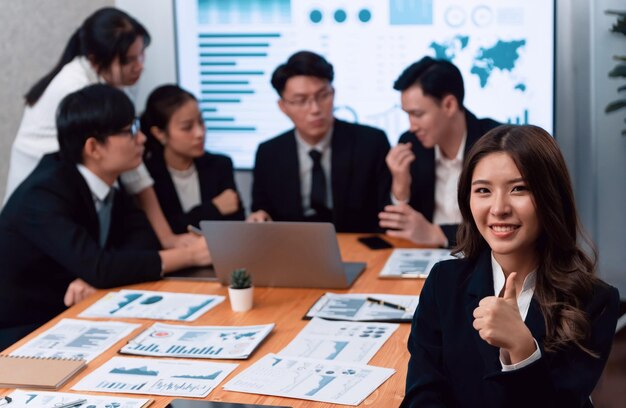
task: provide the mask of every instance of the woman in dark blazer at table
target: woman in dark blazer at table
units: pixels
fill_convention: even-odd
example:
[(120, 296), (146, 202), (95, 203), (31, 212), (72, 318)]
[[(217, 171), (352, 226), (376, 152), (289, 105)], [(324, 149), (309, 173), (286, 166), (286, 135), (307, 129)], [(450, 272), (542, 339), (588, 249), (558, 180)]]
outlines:
[(463, 220), (458, 236), (457, 254), (463, 254), (464, 258), (438, 263), (430, 274), (423, 287), (408, 343), (410, 353), (405, 398), (401, 407), (592, 407), (590, 396), (602, 372), (609, 354), (618, 316), (619, 296), (617, 290), (595, 277), (595, 261), (582, 250), (577, 241), (581, 233), (568, 172), (555, 140), (542, 129), (532, 126), (501, 126), (487, 133), (469, 152), (459, 181), (458, 198)]
[(165, 216), (174, 232), (181, 233), (186, 232), (188, 225), (198, 226), (200, 220), (244, 220), (244, 213), (234, 180), (232, 160), (226, 156), (209, 153), (204, 150), (205, 132), (204, 121), (196, 99), (192, 94), (175, 85), (164, 85), (154, 90), (148, 98), (145, 111), (141, 118), (141, 126), (148, 139), (144, 159), (145, 164), (154, 180), (154, 187)]

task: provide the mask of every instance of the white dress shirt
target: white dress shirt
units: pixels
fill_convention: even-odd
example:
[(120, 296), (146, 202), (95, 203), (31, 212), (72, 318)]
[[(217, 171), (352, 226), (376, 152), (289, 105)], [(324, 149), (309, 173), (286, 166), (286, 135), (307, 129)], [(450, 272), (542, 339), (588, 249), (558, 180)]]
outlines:
[(176, 191), (183, 211), (185, 213), (198, 206), (201, 202), (198, 173), (194, 163), (187, 170), (177, 170), (170, 167), (167, 167), (172, 179)]
[(313, 146), (304, 141), (296, 128), (295, 134), (297, 145), (299, 168), (299, 174), (301, 190), (302, 204), (305, 216), (310, 216), (315, 214), (315, 210), (310, 207), (310, 197), (312, 182), (312, 177), (313, 161), (309, 154), (310, 149), (316, 149), (322, 154), (321, 159), (321, 165), (324, 172), (326, 183), (326, 205), (329, 209), (333, 208), (332, 202), (331, 169), (331, 150), (332, 128), (322, 139), (319, 143)]
[(82, 176), (89, 188), (91, 192), (93, 202), (95, 206), (96, 212), (100, 211), (103, 202), (111, 190), (111, 188), (117, 187), (117, 183), (114, 183), (113, 187), (110, 186), (96, 175), (90, 170), (82, 164), (77, 164), (76, 166), (79, 172)]
[[(536, 270), (526, 276), (520, 293), (517, 297), (517, 303), (522, 320), (525, 320), (527, 315), (534, 292), (536, 277)], [(533, 339), (535, 343), (535, 352), (521, 362), (514, 364), (504, 364), (503, 353), (502, 348), (500, 354), (500, 360), (502, 367), (502, 371), (512, 371), (526, 366), (537, 360), (541, 357), (541, 352), (535, 339)], [(494, 287), (494, 293), (497, 297), (502, 291), (506, 282), (505, 276), (501, 266), (497, 262), (492, 253), (491, 259)]]
[(434, 149), (435, 159), (435, 194), (433, 219), (433, 223), (438, 225), (455, 224), (460, 224), (462, 219), (458, 203), (457, 191), (459, 178), (461, 173), (467, 136), (467, 131), (463, 136), (457, 153), (455, 157), (451, 159), (445, 158), (439, 146), (435, 145)]
[[(25, 106), (23, 117), (14, 142), (12, 146), (9, 171), (4, 201), (5, 202), (18, 185), (30, 174), (44, 155), (59, 150), (56, 126), (56, 111), (62, 99), (69, 94), (90, 85), (104, 82), (85, 57), (76, 57), (62, 68), (60, 72), (55, 76), (34, 106)], [(123, 183), (129, 193), (135, 194), (152, 185), (153, 181), (144, 165), (142, 163), (138, 168), (125, 173), (121, 177)]]

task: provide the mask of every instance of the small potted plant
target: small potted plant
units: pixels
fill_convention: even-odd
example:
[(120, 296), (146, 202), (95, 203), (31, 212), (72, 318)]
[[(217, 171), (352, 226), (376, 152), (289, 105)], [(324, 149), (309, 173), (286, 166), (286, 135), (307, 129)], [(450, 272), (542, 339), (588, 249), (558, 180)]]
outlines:
[(243, 312), (251, 309), (253, 304), (253, 290), (251, 277), (245, 268), (239, 268), (241, 269), (236, 269), (231, 272), (229, 292), (229, 298), (232, 310), (236, 312)]

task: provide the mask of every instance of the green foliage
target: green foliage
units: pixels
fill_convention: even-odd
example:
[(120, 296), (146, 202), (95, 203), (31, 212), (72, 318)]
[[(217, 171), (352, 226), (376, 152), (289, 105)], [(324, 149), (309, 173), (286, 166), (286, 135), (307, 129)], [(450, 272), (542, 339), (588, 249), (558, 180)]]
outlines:
[[(609, 31), (626, 36), (626, 11), (605, 10), (605, 14), (617, 16), (617, 19)], [(607, 74), (611, 78), (626, 78), (626, 64), (622, 63), (626, 61), (626, 56), (614, 56), (613, 59), (620, 62)], [(626, 108), (626, 99), (619, 99), (609, 103), (605, 108), (605, 112), (609, 113)], [(618, 93), (626, 90), (626, 85), (622, 85), (617, 88)], [(626, 136), (626, 128), (620, 133), (624, 136)]]
[(231, 283), (230, 287), (234, 289), (243, 289), (250, 288), (252, 284), (251, 277), (245, 268), (241, 268), (231, 271)]
[(617, 16), (617, 20), (615, 24), (612, 26), (611, 31), (616, 33), (620, 33), (624, 35), (626, 35), (626, 12), (622, 11), (608, 10), (604, 12), (606, 13), (605, 14)]

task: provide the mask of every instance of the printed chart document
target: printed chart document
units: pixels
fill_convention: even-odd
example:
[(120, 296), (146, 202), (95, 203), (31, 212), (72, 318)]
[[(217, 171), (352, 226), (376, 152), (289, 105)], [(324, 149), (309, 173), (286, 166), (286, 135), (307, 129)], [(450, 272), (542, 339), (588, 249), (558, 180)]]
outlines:
[(160, 320), (193, 321), (206, 312), (224, 301), (225, 296), (151, 291), (131, 290), (122, 290), (118, 292), (110, 292), (80, 314), (79, 317), (134, 318), (140, 318)]
[(246, 359), (271, 331), (274, 327), (274, 324), (251, 326), (201, 326), (171, 325), (159, 323), (155, 324), (133, 339), (121, 349), (122, 353), (152, 356), (221, 359)]
[(379, 275), (380, 278), (426, 278), (435, 264), (440, 261), (456, 258), (451, 255), (451, 251), (446, 249), (394, 249), (384, 266)]
[[(305, 319), (311, 318), (315, 316), (327, 319), (334, 320), (385, 322), (409, 322), (411, 321), (419, 300), (419, 296), (383, 294), (360, 294), (356, 293), (344, 294), (337, 294), (329, 292), (320, 297), (305, 315)], [(384, 301), (394, 305), (398, 305), (408, 310), (402, 310), (366, 300), (370, 298)]]
[(159, 395), (195, 397), (205, 397), (231, 372), (236, 368), (237, 364), (220, 363), (165, 359), (114, 357), (85, 377), (72, 388), (73, 390), (118, 393), (150, 394)]
[(140, 398), (128, 398), (113, 396), (101, 396), (71, 393), (48, 392), (29, 390), (17, 390), (10, 394), (12, 401), (6, 408), (20, 407), (33, 408), (47, 408), (59, 406), (77, 401), (86, 400), (78, 406), (88, 408), (141, 408), (149, 406), (152, 402), (152, 399)]
[(63, 319), (54, 326), (39, 335), (11, 353), (12, 356), (23, 356), (43, 358), (82, 359), (89, 362), (128, 335), (141, 325), (122, 322), (102, 321), (93, 321), (73, 319)]
[(366, 364), (376, 353), (399, 326), (398, 324), (388, 323), (368, 323), (337, 321), (329, 321), (314, 317), (307, 325), (279, 354), (282, 356), (301, 357)]
[(268, 354), (225, 384), (224, 390), (257, 394), (262, 394), (349, 405), (356, 405), (360, 403), (394, 373), (395, 369), (356, 364), (303, 358), (285, 357), (274, 354)]

